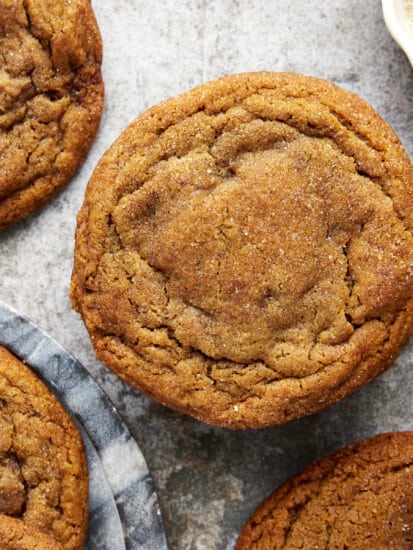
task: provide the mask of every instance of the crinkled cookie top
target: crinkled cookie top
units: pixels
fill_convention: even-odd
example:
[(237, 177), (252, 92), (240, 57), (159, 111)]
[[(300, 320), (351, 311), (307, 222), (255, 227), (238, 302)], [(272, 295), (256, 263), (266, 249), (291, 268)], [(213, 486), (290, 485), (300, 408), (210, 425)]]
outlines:
[(235, 550), (329, 550), (335, 548), (365, 550), (386, 550), (393, 548), (400, 550), (410, 550), (412, 546), (413, 524), (413, 494), (411, 490), (413, 479), (413, 431), (379, 435), (369, 440), (356, 443), (319, 461), (285, 483), (261, 504), (242, 530)]
[(88, 510), (88, 478), (86, 458), (81, 438), (71, 419), (54, 396), (30, 370), (0, 345), (0, 514), (18, 518), (56, 539), (65, 550), (82, 550), (86, 537)]
[(70, 179), (83, 160), (93, 140), (99, 125), (103, 104), (103, 85), (100, 71), (102, 51), (102, 43), (89, 0), (0, 0), (0, 229), (22, 218), (41, 205), (56, 191)]
[(323, 80), (283, 73), (254, 73), (227, 77), (204, 85), (150, 109), (129, 126), (103, 158), (89, 184), (79, 217), (72, 291), (73, 301), (85, 320), (98, 356), (122, 378), (159, 401), (209, 422), (232, 427), (256, 427), (281, 422), (315, 411), (346, 395), (388, 367), (412, 328), (411, 300), (413, 279), (412, 168), (395, 134), (363, 100)]

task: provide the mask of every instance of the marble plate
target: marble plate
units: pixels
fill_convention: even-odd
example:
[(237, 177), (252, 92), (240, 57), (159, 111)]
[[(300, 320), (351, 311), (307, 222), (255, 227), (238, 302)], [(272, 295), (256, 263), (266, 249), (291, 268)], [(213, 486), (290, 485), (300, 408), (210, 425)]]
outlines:
[(156, 492), (144, 458), (136, 442), (105, 393), (79, 362), (53, 339), (27, 319), (0, 301), (0, 342), (34, 370), (47, 384), (75, 419), (83, 436), (88, 459), (90, 481), (89, 488), (89, 528), (86, 549), (113, 550), (163, 550), (167, 548)]

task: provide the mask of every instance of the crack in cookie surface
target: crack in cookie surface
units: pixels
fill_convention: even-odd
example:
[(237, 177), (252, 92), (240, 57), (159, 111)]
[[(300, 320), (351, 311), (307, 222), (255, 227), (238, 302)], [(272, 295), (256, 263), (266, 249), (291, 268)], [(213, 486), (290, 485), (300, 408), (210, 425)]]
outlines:
[(75, 427), (67, 414), (56, 399), (26, 366), (21, 363), (4, 348), (0, 346), (0, 514), (22, 519), (25, 522), (54, 537), (66, 550), (80, 550), (85, 540), (87, 525), (87, 514), (88, 484), (86, 460), (81, 439)]
[(38, 207), (70, 178), (81, 163), (93, 140), (99, 124), (103, 101), (103, 86), (100, 73), (101, 55), (101, 41), (89, 0), (61, 0), (54, 2), (47, 0), (0, 0), (0, 228), (4, 227), (26, 215), (32, 210)]

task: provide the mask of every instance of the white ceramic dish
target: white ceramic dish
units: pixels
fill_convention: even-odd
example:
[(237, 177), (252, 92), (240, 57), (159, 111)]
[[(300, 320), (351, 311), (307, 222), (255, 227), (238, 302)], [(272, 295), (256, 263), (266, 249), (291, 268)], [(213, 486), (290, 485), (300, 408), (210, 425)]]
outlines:
[(407, 6), (407, 0), (382, 0), (382, 6), (384, 19), (387, 27), (394, 39), (404, 51), (409, 59), (409, 60), (413, 67), (413, 8), (412, 10), (412, 14), (409, 18)]

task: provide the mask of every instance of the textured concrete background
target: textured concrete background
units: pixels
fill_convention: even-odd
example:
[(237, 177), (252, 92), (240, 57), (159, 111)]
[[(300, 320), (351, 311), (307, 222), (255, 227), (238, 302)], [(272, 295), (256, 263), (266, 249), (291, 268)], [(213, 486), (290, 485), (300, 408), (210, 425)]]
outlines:
[(354, 440), (389, 430), (413, 428), (412, 376), (413, 340), (406, 348), (394, 367), (380, 378), (344, 401), (320, 413), (283, 426), (257, 431), (235, 432), (209, 427), (154, 403), (130, 389), (105, 370), (94, 357), (87, 334), (79, 318), (71, 309), (68, 296), (76, 212), (79, 208), (87, 181), (99, 157), (126, 125), (150, 105), (202, 82), (228, 73), (253, 70), (290, 70), (328, 78), (367, 99), (399, 134), (409, 154), (413, 156), (413, 70), (384, 27), (379, 0), (291, 0), (167, 0), (148, 2), (141, 0), (106, 0), (93, 2), (105, 44), (104, 73), (106, 84), (106, 107), (99, 135), (84, 166), (69, 186), (38, 213), (0, 235), (0, 298), (28, 316), (77, 356), (104, 387), (133, 432), (146, 457), (157, 487), (171, 550), (232, 549), (239, 529), (258, 503), (280, 483), (313, 460)]

